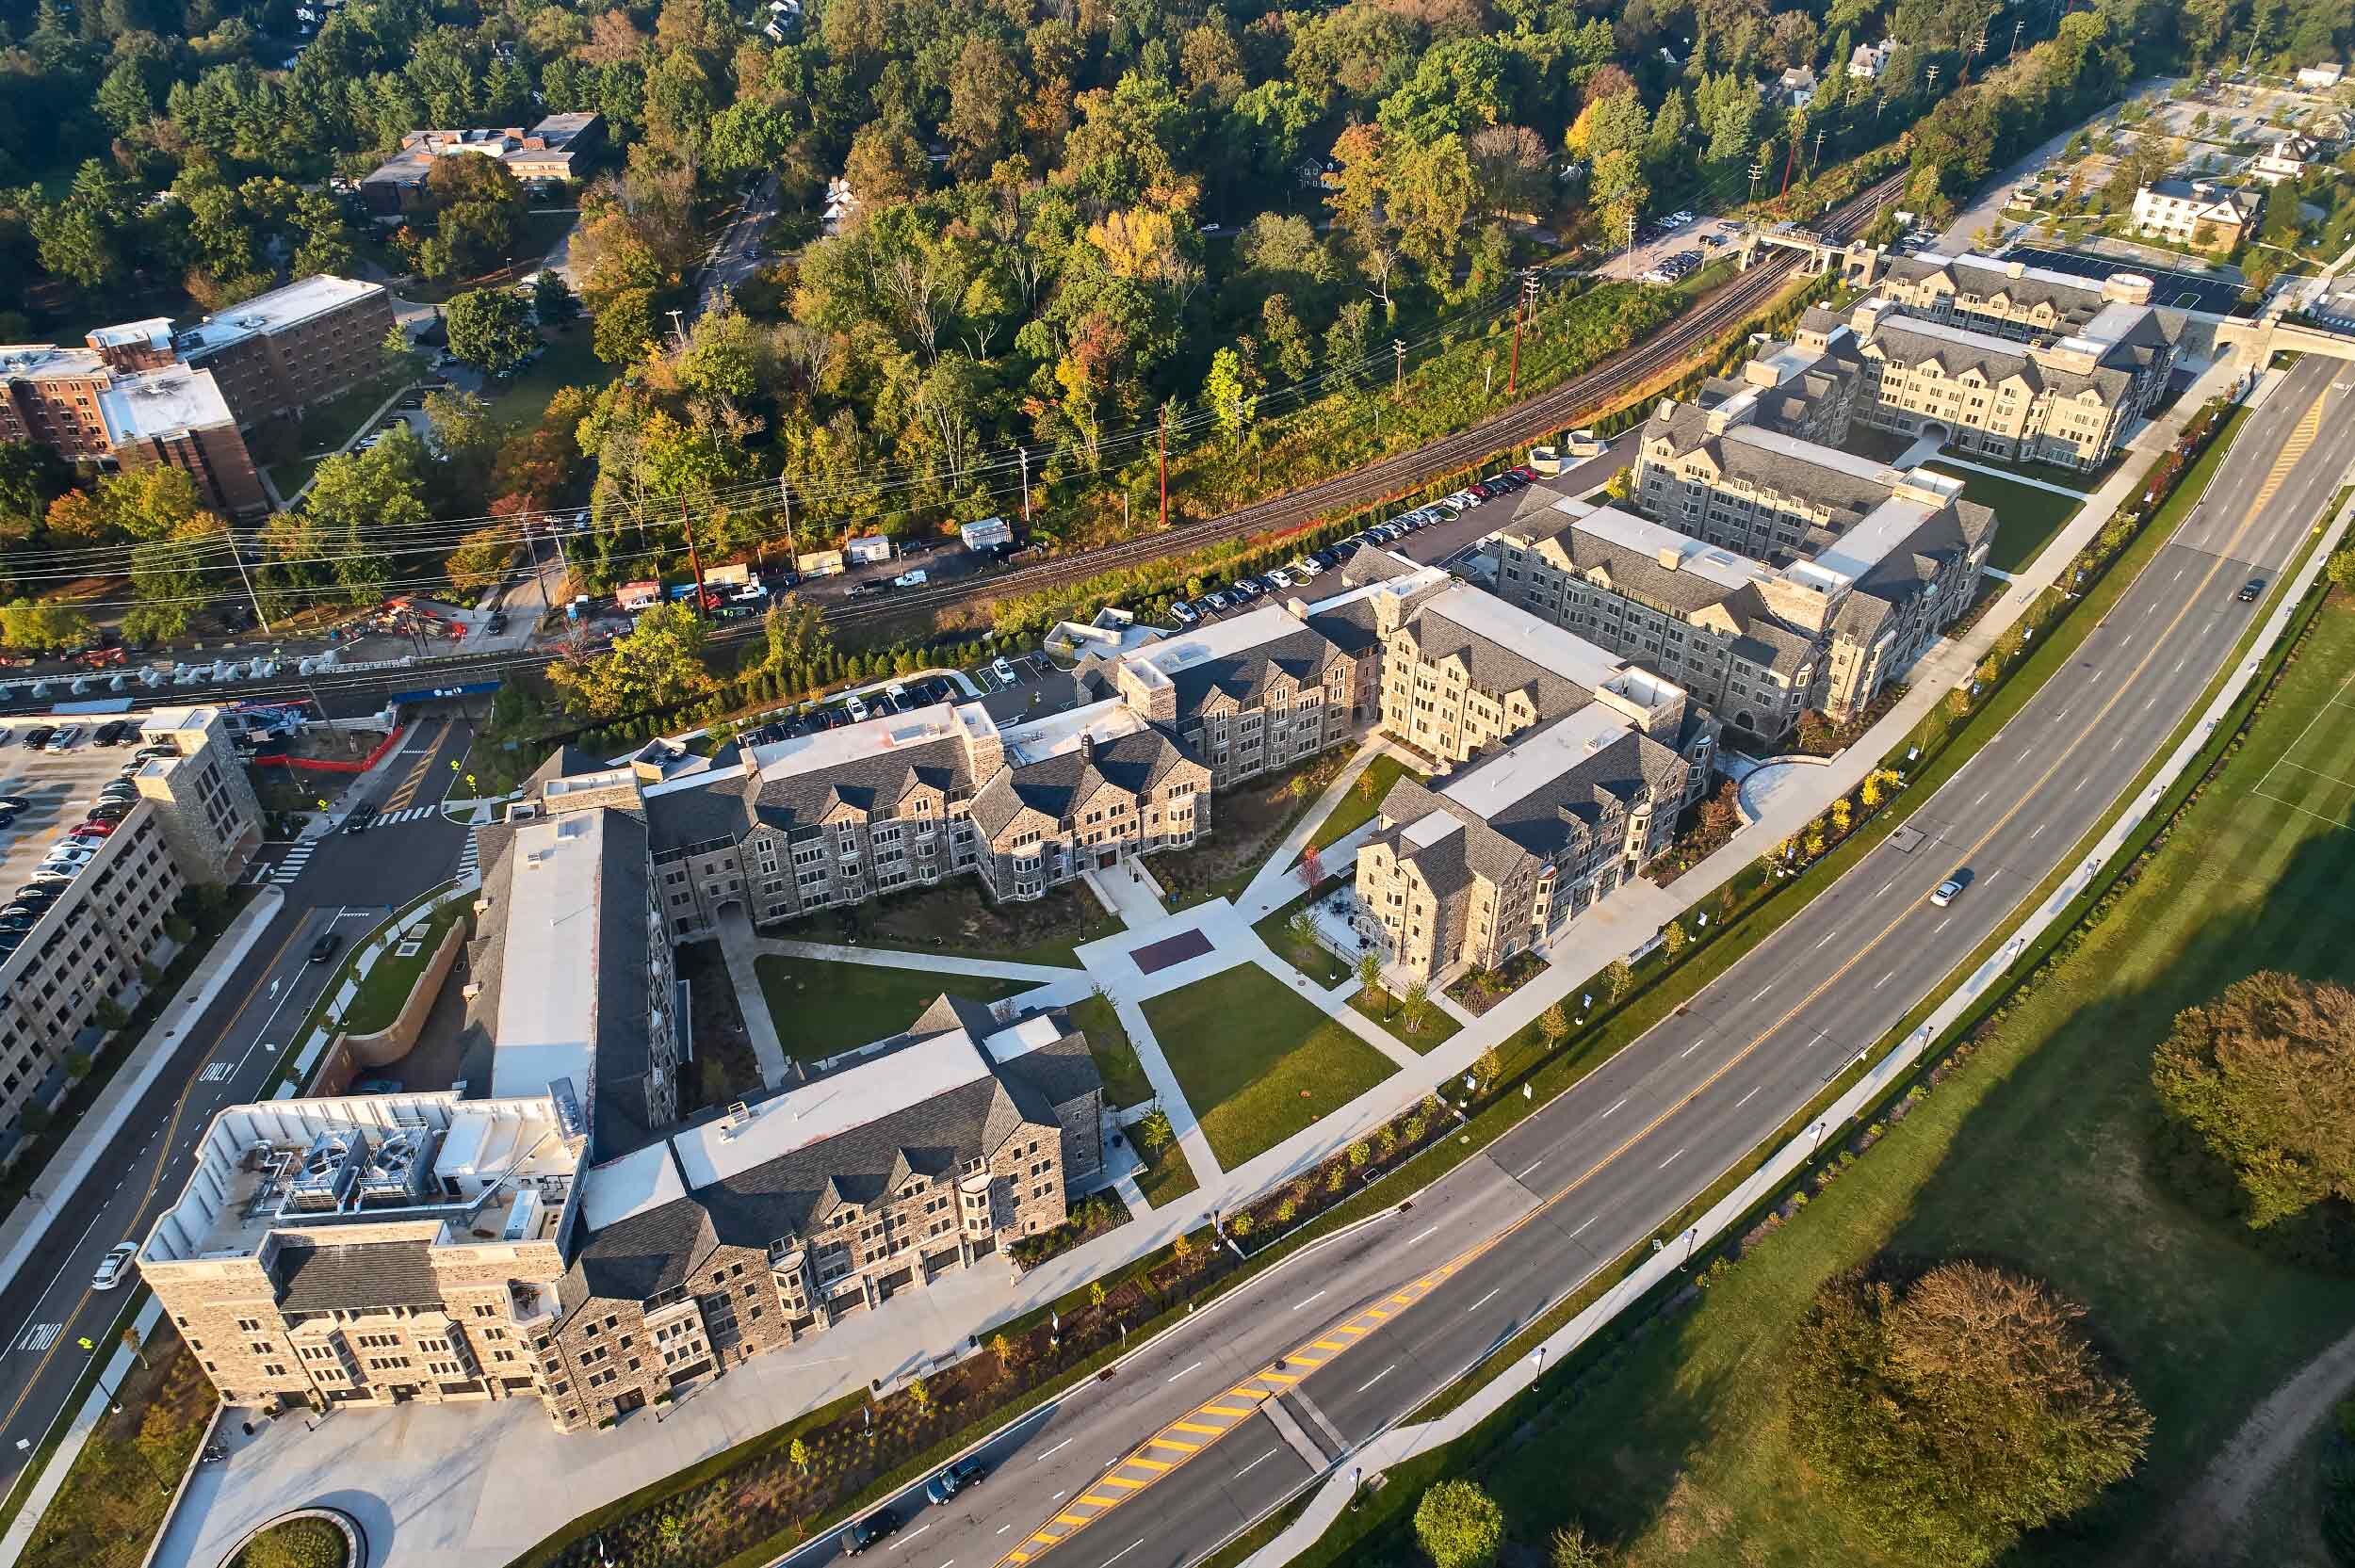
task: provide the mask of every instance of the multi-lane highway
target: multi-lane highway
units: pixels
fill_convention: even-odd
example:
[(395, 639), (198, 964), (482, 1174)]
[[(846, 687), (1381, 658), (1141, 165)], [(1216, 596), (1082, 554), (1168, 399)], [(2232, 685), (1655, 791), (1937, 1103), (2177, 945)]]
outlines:
[[(0, 1495), (4, 1495), (63, 1406), (89, 1359), (78, 1342), (89, 1338), (102, 1354), (113, 1350), (112, 1327), (129, 1290), (93, 1291), (89, 1282), (101, 1255), (118, 1241), (142, 1237), (186, 1179), (189, 1148), (217, 1108), (259, 1095), (285, 1047), (339, 965), (307, 963), (308, 949), (321, 931), (336, 931), (347, 948), (394, 909), (454, 873), (465, 845), (467, 832), (432, 811), (396, 825), (318, 840), (271, 894), (284, 902), (222, 991), (185, 1033), (171, 1060), (123, 1121), (123, 1130), (97, 1159), (91, 1177), (65, 1198), (41, 1241), (0, 1291)], [(436, 805), (448, 785), (451, 759), (463, 759), (470, 733), (462, 719), (429, 717), (416, 724), (380, 770), (358, 785), (363, 800)]]
[[(1910, 818), (1923, 838), (1887, 842), (1670, 1019), (1397, 1213), (1287, 1263), (990, 1447), (991, 1479), (942, 1508), (899, 1499), (915, 1515), (884, 1551), (892, 1568), (975, 1568), (1045, 1560), (1057, 1568), (1182, 1568), (1285, 1495), (1403, 1417), (1612, 1257), (1639, 1243), (1814, 1096), (1832, 1074), (1880, 1040), (2068, 854), (2189, 710), (2262, 606), (2235, 598), (2250, 576), (2276, 577), (2340, 480), (2355, 439), (2355, 370), (2308, 360), (2248, 420), (2202, 500), (2079, 652), (1990, 744)], [(1973, 873), (1967, 892), (1944, 909), (1929, 903), (1931, 889), (1960, 866)], [(804, 1568), (836, 1550), (821, 1540), (789, 1560)]]

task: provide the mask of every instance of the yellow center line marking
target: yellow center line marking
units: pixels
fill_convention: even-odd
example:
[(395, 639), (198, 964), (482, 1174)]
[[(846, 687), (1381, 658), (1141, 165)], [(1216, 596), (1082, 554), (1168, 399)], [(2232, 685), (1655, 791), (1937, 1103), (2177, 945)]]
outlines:
[(1147, 1483), (1116, 1475), (1108, 1475), (1103, 1479), (1102, 1484), (1116, 1486), (1130, 1490), (1140, 1489)]
[(1088, 1521), (1085, 1517), (1067, 1513), (1056, 1516), (1055, 1523), (1068, 1526), (1077, 1527), (1085, 1525)]
[(1201, 1407), (1201, 1414), (1211, 1414), (1228, 1417), (1238, 1417), (1249, 1415), (1252, 1411), (1247, 1407), (1233, 1407), (1210, 1405)]
[(1194, 1422), (1181, 1421), (1173, 1424), (1170, 1430), (1215, 1436), (1224, 1434), (1226, 1428)]
[(1300, 1381), (1298, 1378), (1280, 1373), (1268, 1372), (1259, 1375), (1269, 1381), (1281, 1382), (1288, 1385), (1294, 1384)]
[(1096, 1508), (1109, 1508), (1116, 1505), (1120, 1498), (1091, 1495), (1081, 1495), (1078, 1502)]
[(1190, 1453), (1196, 1451), (1201, 1446), (1165, 1437), (1158, 1437), (1150, 1441), (1148, 1447), (1167, 1448), (1176, 1451)]
[(1158, 1473), (1166, 1471), (1174, 1467), (1171, 1463), (1139, 1457), (1135, 1457), (1126, 1463)]
[(1324, 1350), (1330, 1351), (1337, 1351), (1346, 1348), (1345, 1342), (1324, 1339), (1312, 1342), (1314, 1348)]

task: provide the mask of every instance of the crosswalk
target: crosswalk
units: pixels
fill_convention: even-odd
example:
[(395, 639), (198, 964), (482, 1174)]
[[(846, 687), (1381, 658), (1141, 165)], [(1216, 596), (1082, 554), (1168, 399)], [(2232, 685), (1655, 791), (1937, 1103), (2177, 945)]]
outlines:
[(437, 804), (407, 807), (403, 809), (380, 813), (369, 819), (369, 829), (426, 819), (437, 816), (440, 808)]
[(479, 848), (477, 834), (470, 827), (466, 832), (458, 865), (456, 876), (462, 880), (475, 875), (479, 865)]
[(292, 845), (271, 869), (268, 880), (279, 884), (292, 883), (299, 877), (309, 860), (317, 851), (323, 840), (307, 837)]

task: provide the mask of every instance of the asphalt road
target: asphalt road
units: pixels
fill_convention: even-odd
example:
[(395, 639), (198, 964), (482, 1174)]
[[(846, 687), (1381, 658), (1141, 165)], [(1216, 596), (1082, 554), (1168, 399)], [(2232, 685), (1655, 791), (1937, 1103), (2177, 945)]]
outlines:
[(756, 270), (762, 255), (761, 242), (779, 211), (782, 189), (773, 172), (746, 194), (742, 207), (707, 257), (699, 283), (693, 315), (698, 317), (713, 305), (723, 291), (731, 292)]
[[(1181, 1568), (1298, 1485), (1399, 1420), (1619, 1253), (1637, 1245), (1900, 1022), (2074, 847), (2195, 703), (2261, 606), (2233, 597), (2249, 575), (2276, 576), (2337, 482), (2355, 434), (2355, 371), (2309, 360), (2248, 421), (2201, 503), (2064, 670), (1910, 821), (1928, 836), (1907, 852), (1886, 843), (1677, 1014), (1398, 1212), (1276, 1269), (992, 1447), (990, 1480), (943, 1508), (926, 1508), (914, 1489), (896, 1502), (908, 1523), (874, 1551), (894, 1568), (985, 1568), (1044, 1526), (1066, 1540), (1033, 1556), (1058, 1568)], [(1266, 1413), (1255, 1414), (1082, 1528), (1055, 1523), (1119, 1455), (1419, 1277), (1454, 1261), (1461, 1267), (1421, 1299), (1310, 1372), (1283, 1404), (1317, 1463)], [(1943, 910), (1927, 902), (1932, 888), (1960, 865), (1974, 873), (1966, 894)], [(825, 1539), (788, 1560), (802, 1568), (836, 1554)], [(2276, 472), (2292, 440), (2307, 459)], [(2321, 423), (2298, 428), (2319, 399)]]
[[(127, 1117), (119, 1135), (0, 1295), (0, 1491), (4, 1495), (65, 1403), (89, 1358), (77, 1342), (87, 1336), (102, 1354), (112, 1352), (114, 1322), (129, 1290), (93, 1291), (89, 1284), (101, 1256), (119, 1241), (142, 1238), (159, 1213), (175, 1200), (187, 1174), (189, 1151), (215, 1110), (259, 1096), (284, 1048), (340, 964), (308, 964), (307, 950), (320, 931), (336, 930), (348, 947), (392, 910), (453, 874), (466, 832), (435, 813), (416, 820), (324, 840), (283, 890), (286, 904), (260, 937), (250, 959), (186, 1034), (168, 1065)], [(395, 765), (361, 784), (362, 797), (434, 804), (448, 786), (450, 757), (463, 758), (470, 736), (462, 719), (420, 722)]]

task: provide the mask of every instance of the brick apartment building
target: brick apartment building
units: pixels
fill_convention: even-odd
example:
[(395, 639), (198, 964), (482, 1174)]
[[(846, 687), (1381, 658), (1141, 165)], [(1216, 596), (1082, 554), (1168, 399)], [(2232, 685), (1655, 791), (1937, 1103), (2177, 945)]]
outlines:
[(167, 465), (188, 472), (208, 509), (246, 519), (268, 511), (267, 494), (243, 436), (256, 425), (339, 396), (382, 372), (381, 346), (393, 322), (389, 294), (380, 285), (321, 275), (299, 281), (183, 331), (156, 317), (95, 330), (79, 348), (40, 344), (0, 347), (0, 437), (44, 445), (76, 464), (89, 467)]
[(426, 180), (436, 160), (447, 156), (487, 156), (503, 163), (518, 181), (534, 186), (558, 187), (579, 182), (607, 146), (605, 121), (596, 113), (570, 112), (546, 116), (529, 128), (417, 130), (404, 134), (398, 151), (360, 182), (360, 194), (369, 212), (381, 220), (393, 221), (427, 208)]

